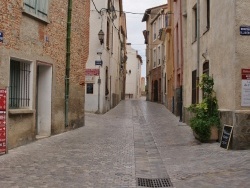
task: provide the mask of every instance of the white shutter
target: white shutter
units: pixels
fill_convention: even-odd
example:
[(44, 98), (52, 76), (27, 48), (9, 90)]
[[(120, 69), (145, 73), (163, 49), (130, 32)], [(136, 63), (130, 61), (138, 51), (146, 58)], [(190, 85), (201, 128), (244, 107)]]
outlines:
[(35, 14), (36, 12), (36, 0), (24, 0), (24, 9), (28, 12)]
[(48, 0), (37, 0), (37, 4), (38, 16), (41, 17), (39, 16), (43, 17), (47, 17), (48, 11)]

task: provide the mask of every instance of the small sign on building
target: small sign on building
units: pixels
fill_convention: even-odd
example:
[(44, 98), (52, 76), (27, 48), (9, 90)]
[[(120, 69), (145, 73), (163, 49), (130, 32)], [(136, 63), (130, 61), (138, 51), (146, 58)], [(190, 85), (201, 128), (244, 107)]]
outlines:
[(250, 69), (243, 69), (241, 70), (242, 80), (242, 86), (241, 101), (241, 106), (249, 107), (250, 105)]
[(99, 69), (86, 69), (85, 74), (85, 76), (99, 76)]
[(96, 65), (102, 66), (103, 63), (102, 60), (96, 60), (95, 62), (95, 66)]
[(240, 26), (240, 35), (250, 35), (250, 26)]
[(3, 42), (3, 33), (4, 32), (0, 31), (0, 42)]
[(0, 89), (0, 154), (7, 153), (7, 141), (6, 134), (7, 136), (6, 131), (6, 98), (7, 94), (6, 89)]

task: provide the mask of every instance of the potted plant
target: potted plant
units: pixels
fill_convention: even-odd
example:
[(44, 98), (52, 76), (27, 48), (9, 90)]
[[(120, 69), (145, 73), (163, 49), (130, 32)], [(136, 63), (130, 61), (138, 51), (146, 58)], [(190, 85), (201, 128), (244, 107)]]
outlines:
[[(214, 90), (213, 89), (214, 82), (213, 77), (210, 76), (206, 74), (203, 74), (202, 77), (201, 81), (198, 86), (202, 89), (203, 93), (203, 99), (201, 103), (197, 104), (193, 104), (187, 109), (190, 111), (195, 115), (190, 120), (190, 125), (197, 139), (198, 139), (202, 142), (207, 142), (211, 140), (215, 141), (218, 140), (218, 129), (220, 125), (220, 120), (219, 116), (218, 105)], [(215, 135), (211, 134), (213, 133), (217, 134)]]

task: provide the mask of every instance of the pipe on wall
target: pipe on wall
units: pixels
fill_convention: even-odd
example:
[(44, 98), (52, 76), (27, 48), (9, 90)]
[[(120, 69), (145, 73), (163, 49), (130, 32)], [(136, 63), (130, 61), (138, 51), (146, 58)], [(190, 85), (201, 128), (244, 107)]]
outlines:
[(67, 30), (66, 47), (66, 64), (65, 81), (65, 127), (68, 127), (69, 125), (68, 113), (69, 111), (69, 85), (70, 67), (70, 54), (71, 36), (71, 26), (72, 8), (72, 0), (68, 0), (68, 7), (67, 24)]

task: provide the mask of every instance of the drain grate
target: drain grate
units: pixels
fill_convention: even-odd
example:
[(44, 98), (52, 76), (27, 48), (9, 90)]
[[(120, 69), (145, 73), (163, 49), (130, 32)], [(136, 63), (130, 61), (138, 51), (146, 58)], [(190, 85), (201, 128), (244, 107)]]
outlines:
[(164, 187), (162, 188), (167, 187), (171, 187), (173, 186), (169, 178), (154, 179), (138, 178), (137, 179), (137, 185), (143, 187), (153, 187), (151, 188)]

